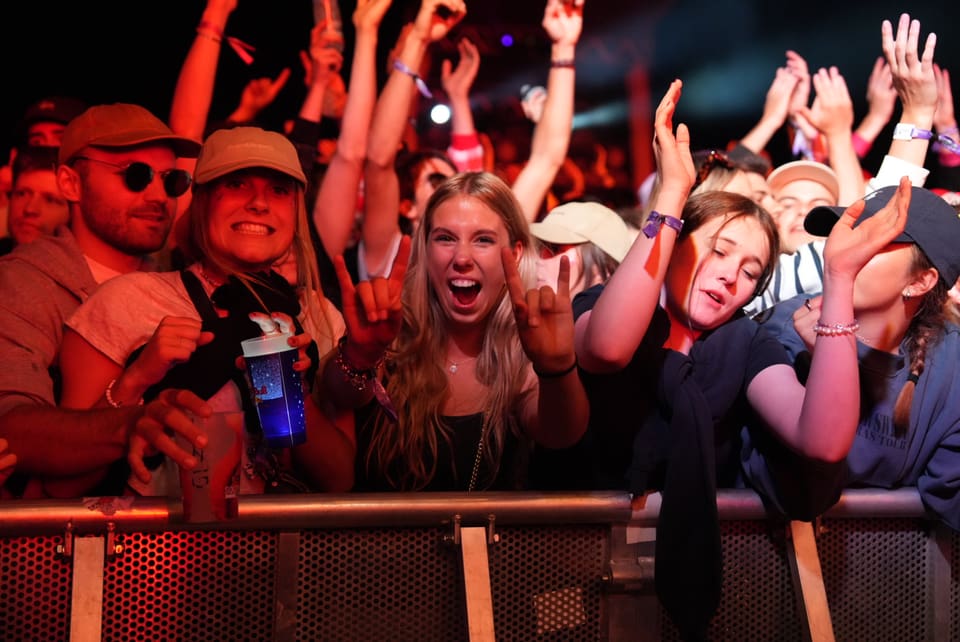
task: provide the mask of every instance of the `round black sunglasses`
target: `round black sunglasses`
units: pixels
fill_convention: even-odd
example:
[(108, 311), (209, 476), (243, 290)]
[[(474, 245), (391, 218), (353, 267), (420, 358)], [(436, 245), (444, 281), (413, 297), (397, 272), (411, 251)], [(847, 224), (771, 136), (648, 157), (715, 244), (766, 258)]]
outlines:
[(142, 192), (148, 187), (158, 173), (161, 178), (166, 194), (171, 197), (178, 197), (185, 193), (191, 186), (192, 180), (190, 173), (182, 169), (172, 169), (159, 172), (146, 163), (137, 161), (126, 164), (120, 164), (98, 159), (78, 155), (74, 160), (84, 160), (99, 163), (117, 168), (122, 170), (124, 181), (127, 188), (134, 192)]

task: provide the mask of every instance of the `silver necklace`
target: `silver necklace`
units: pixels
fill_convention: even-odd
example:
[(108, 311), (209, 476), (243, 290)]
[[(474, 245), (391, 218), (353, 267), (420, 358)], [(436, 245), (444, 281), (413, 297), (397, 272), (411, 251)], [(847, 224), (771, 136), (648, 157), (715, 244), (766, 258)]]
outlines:
[(449, 365), (448, 370), (451, 374), (455, 374), (458, 370), (460, 365), (463, 364), (468, 363), (476, 359), (478, 357), (472, 357), (470, 358), (464, 359), (458, 362), (448, 359), (446, 361)]
[(198, 273), (202, 280), (206, 282), (211, 288), (215, 290), (223, 284), (223, 282), (218, 282), (211, 278), (205, 271), (202, 264), (198, 264)]

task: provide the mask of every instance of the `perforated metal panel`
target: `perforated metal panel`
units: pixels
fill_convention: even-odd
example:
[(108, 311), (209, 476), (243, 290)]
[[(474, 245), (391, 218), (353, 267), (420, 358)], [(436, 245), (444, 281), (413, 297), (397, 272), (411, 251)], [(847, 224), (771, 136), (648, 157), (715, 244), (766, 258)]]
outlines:
[[(304, 531), (301, 540), (301, 569), (297, 639), (336, 641), (358, 640), (427, 641), (467, 640), (461, 549), (443, 542), (451, 529)], [(500, 541), (488, 546), (496, 638), (503, 640), (603, 640), (600, 597), (608, 530), (604, 527), (565, 527), (556, 529), (499, 528)]]
[(916, 520), (896, 519), (851, 519), (823, 521), (823, 530), (817, 541), (835, 635), (838, 640), (862, 640), (900, 642), (923, 642), (930, 639), (927, 594), (927, 533), (923, 523)]
[[(720, 606), (710, 625), (709, 640), (717, 641), (770, 640), (780, 642), (798, 641), (803, 639), (786, 548), (784, 524), (776, 522), (738, 522), (720, 521), (723, 557), (723, 585)], [(661, 628), (664, 640), (680, 640), (677, 630), (661, 608)]]
[(556, 529), (534, 528), (499, 528), (500, 541), (489, 546), (490, 568), (495, 624), (498, 640), (529, 640), (570, 642), (600, 640), (607, 628), (601, 606), (602, 578), (607, 565), (609, 529), (604, 527), (565, 527)]
[(57, 556), (56, 547), (63, 544), (63, 537), (24, 537), (0, 539), (0, 640), (64, 640), (68, 639), (71, 589), (71, 559)]
[(150, 534), (134, 533), (119, 535), (117, 539), (125, 550), (105, 565), (103, 601), (103, 641), (156, 640), (181, 640), (221, 642), (225, 640), (270, 640), (273, 635), (275, 603), (275, 534), (260, 532), (183, 531)]
[(443, 545), (442, 538), (453, 531), (442, 529), (398, 529), (387, 530), (303, 531), (301, 535), (297, 639), (330, 641), (385, 640), (420, 642), (462, 640), (467, 639), (459, 548)]

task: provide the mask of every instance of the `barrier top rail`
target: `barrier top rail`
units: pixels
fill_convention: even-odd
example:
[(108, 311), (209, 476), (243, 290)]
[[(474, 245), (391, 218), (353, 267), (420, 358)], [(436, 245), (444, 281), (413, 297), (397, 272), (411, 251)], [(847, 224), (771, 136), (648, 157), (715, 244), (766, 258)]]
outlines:
[[(500, 525), (522, 525), (624, 523), (641, 526), (655, 526), (660, 506), (659, 492), (636, 497), (618, 490), (569, 493), (513, 492), (255, 495), (240, 497), (238, 518), (224, 522), (197, 525), (183, 523), (180, 500), (161, 497), (100, 497), (69, 500), (0, 500), (0, 535), (60, 534), (69, 526), (76, 534), (104, 532), (111, 528), (147, 532), (194, 529), (239, 530), (333, 528), (447, 526), (458, 518), (462, 525), (485, 525), (493, 520)], [(889, 517), (924, 518), (925, 510), (915, 488), (895, 489), (851, 489), (844, 492), (839, 502), (825, 514), (829, 518)], [(721, 520), (778, 518), (767, 512), (759, 496), (749, 490), (720, 490), (717, 501)]]

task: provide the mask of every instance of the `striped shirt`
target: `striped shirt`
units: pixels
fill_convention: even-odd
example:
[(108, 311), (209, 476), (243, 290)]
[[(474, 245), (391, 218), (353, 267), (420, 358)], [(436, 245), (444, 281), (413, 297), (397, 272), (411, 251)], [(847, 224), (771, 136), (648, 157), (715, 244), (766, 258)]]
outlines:
[(773, 275), (766, 289), (744, 307), (745, 313), (751, 317), (783, 300), (791, 298), (799, 294), (821, 294), (823, 285), (823, 253), (825, 238), (800, 246), (794, 254), (781, 254)]

